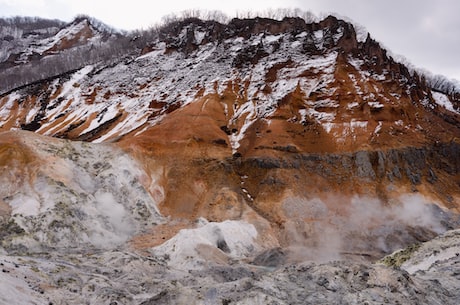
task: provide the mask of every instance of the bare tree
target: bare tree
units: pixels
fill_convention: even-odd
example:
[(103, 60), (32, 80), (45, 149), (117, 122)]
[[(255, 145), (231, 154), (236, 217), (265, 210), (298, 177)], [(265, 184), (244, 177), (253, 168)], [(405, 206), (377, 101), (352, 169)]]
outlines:
[(228, 23), (229, 19), (229, 17), (221, 11), (216, 10), (212, 10), (210, 11), (206, 11), (202, 12), (202, 18), (206, 20), (211, 20), (216, 21), (220, 23)]

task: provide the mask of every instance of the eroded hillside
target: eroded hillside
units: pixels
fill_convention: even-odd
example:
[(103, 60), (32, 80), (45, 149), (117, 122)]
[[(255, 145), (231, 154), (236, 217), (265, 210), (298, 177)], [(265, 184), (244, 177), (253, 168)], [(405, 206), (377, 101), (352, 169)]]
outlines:
[[(306, 290), (312, 303), (320, 294), (330, 302), (426, 302), (439, 298), (446, 304), (454, 304), (456, 299), (458, 234), (454, 231), (460, 224), (460, 118), (458, 93), (434, 91), (423, 78), (392, 59), (373, 38), (358, 39), (353, 25), (331, 16), (318, 23), (306, 23), (301, 18), (269, 19), (234, 19), (227, 24), (191, 19), (172, 23), (160, 29), (157, 36), (137, 54), (99, 62), (9, 91), (0, 96), (0, 184), (1, 244), (5, 300), (13, 298), (9, 291), (17, 291), (25, 302), (82, 303), (170, 304), (191, 303), (204, 304), (304, 303)], [(42, 51), (44, 57), (69, 45), (81, 46), (101, 38), (86, 18), (62, 28), (46, 40), (57, 48)], [(431, 262), (429, 251), (434, 244), (447, 249), (440, 262)], [(400, 270), (373, 263), (379, 259), (409, 245), (408, 250), (382, 260), (385, 264), (402, 266)], [(431, 279), (445, 277), (441, 285), (432, 284)], [(27, 50), (15, 52), (29, 60)], [(431, 242), (438, 234), (447, 235)], [(387, 289), (398, 293), (388, 296)]]

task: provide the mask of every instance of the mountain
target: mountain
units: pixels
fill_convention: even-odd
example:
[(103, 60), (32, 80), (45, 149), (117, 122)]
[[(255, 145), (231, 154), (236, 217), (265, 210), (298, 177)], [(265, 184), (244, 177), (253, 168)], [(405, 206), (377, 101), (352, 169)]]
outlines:
[[(33, 30), (29, 31), (25, 31), (12, 21), (11, 24), (4, 25), (2, 31), (3, 35), (9, 32), (12, 33), (4, 37), (3, 41), (6, 45), (4, 49), (5, 54), (2, 57), (7, 59), (2, 62), (2, 68), (6, 68), (27, 63), (31, 61), (37, 61), (49, 56), (74, 48), (87, 44), (98, 43), (103, 39), (107, 39), (110, 34), (109, 30), (100, 27), (100, 29), (93, 25), (90, 19), (83, 17), (79, 17), (70, 23), (58, 28), (59, 24), (57, 21), (53, 26), (43, 27), (35, 26), (33, 20), (30, 21)], [(40, 19), (34, 22), (41, 23)]]
[(22, 35), (11, 36), (17, 41), (0, 63), (2, 80), (0, 100), (1, 229), (2, 302), (11, 302), (17, 294), (23, 303), (110, 304), (226, 304), (383, 303), (428, 304), (440, 299), (446, 304), (457, 304), (458, 294), (460, 171), (460, 93), (451, 86), (435, 86), (427, 77), (394, 60), (370, 35), (360, 38), (352, 24), (330, 16), (321, 21), (308, 23), (301, 18), (267, 19), (234, 19), (226, 24), (192, 18), (172, 22), (151, 31), (132, 33), (116, 32), (85, 16), (65, 25), (52, 23), (32, 38)]
[(67, 24), (54, 20), (46, 20), (35, 18), (18, 17), (0, 20), (0, 35), (3, 36), (0, 42), (1, 49), (0, 54), (0, 77), (1, 83), (0, 92), (2, 92), (48, 78), (52, 78), (58, 75), (78, 70), (88, 64), (119, 55), (119, 48), (125, 45), (125, 40), (129, 39), (123, 33), (113, 29), (94, 18), (82, 15), (74, 19), (71, 23)]

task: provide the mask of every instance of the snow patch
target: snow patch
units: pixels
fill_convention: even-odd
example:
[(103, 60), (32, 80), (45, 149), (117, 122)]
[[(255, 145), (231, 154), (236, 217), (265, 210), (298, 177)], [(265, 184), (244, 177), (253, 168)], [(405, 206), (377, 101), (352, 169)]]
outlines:
[(460, 114), (460, 111), (455, 110), (452, 103), (449, 99), (445, 94), (433, 91), (432, 90), (432, 95), (436, 103), (447, 110)]
[(335, 119), (336, 115), (336, 113), (322, 112), (316, 110), (312, 108), (307, 108), (309, 109), (305, 109), (305, 114), (315, 119), (317, 122), (322, 123), (327, 122), (331, 122)]
[(383, 123), (382, 121), (379, 121), (377, 126), (375, 128), (374, 132), (372, 133), (377, 134), (381, 131), (383, 124)]
[(206, 32), (197, 30), (198, 29), (195, 29), (194, 34), (196, 44), (200, 45), (206, 36)]
[(356, 137), (356, 133), (358, 129), (367, 129), (368, 121), (357, 121), (353, 119), (348, 123), (340, 123), (324, 122), (321, 124), (323, 128), (328, 134), (332, 134), (337, 142), (343, 142), (347, 139), (345, 138), (351, 136), (354, 138)]
[(350, 110), (354, 108), (355, 108), (359, 107), (359, 103), (357, 102), (351, 102), (353, 103), (349, 103), (347, 106), (347, 109)]
[(313, 31), (313, 35), (315, 39), (315, 41), (322, 41), (324, 36), (323, 30), (318, 30), (314, 32)]
[(368, 124), (368, 121), (359, 121), (353, 120), (350, 122), (350, 126), (353, 131), (355, 128), (359, 128), (366, 129)]
[(88, 65), (73, 74), (71, 79), (65, 83), (63, 84), (61, 92), (56, 98), (56, 99), (61, 98), (80, 98), (80, 92), (81, 92), (80, 88), (76, 87), (76, 84), (80, 81), (95, 68), (91, 65)]
[(299, 39), (304, 38), (308, 36), (308, 34), (305, 30), (304, 32), (299, 33), (301, 34), (296, 35), (296, 38)]
[[(102, 124), (114, 118), (118, 115), (118, 109), (115, 108), (114, 105), (111, 105), (107, 108), (102, 109), (102, 107), (104, 107), (103, 103), (102, 105), (98, 105), (100, 108), (98, 118), (91, 121), (90, 125), (84, 130), (79, 134), (82, 135), (96, 128)], [(103, 113), (101, 112), (104, 111)]]
[(360, 71), (361, 69), (361, 67), (364, 63), (364, 61), (360, 59), (354, 58), (356, 57), (349, 56), (347, 62), (352, 65), (356, 70)]
[(4, 121), (11, 115), (11, 110), (13, 107), (15, 102), (21, 98), (21, 96), (19, 93), (15, 92), (8, 96), (7, 100), (0, 109), (0, 119)]
[(157, 57), (163, 54), (166, 48), (166, 44), (164, 43), (160, 43), (156, 45), (157, 48), (152, 51), (140, 56), (135, 59), (135, 61), (141, 61), (145, 59), (153, 60)]
[(370, 107), (375, 109), (379, 109), (384, 108), (384, 105), (379, 102), (375, 101), (373, 102), (367, 102)]
[(263, 40), (263, 42), (267, 44), (271, 44), (271, 43), (279, 41), (283, 36), (283, 34), (278, 34), (280, 35), (266, 35)]
[(324, 130), (328, 133), (330, 133), (332, 129), (333, 127), (334, 129), (335, 125), (334, 123), (323, 123), (322, 125)]
[(236, 153), (240, 145), (240, 141), (244, 138), (245, 133), (252, 124), (256, 118), (256, 110), (254, 105), (252, 101), (248, 101), (239, 107), (231, 119), (229, 124), (233, 124), (235, 122), (241, 117), (245, 115), (244, 123), (242, 127), (236, 133), (232, 133), (229, 138), (233, 153)]

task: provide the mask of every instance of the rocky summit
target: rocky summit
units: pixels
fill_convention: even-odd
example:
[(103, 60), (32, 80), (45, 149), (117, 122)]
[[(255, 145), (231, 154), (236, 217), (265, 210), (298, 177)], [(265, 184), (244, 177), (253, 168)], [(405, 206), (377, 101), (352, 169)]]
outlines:
[(321, 20), (251, 18), (221, 22), (191, 18), (175, 20), (147, 31), (119, 32), (92, 18), (81, 15), (69, 24), (54, 20), (18, 18), (0, 20), (0, 270), (0, 303), (5, 304), (378, 304), (458, 304), (460, 280), (460, 88), (443, 78), (437, 79), (395, 60), (378, 42), (351, 23), (331, 16)]

